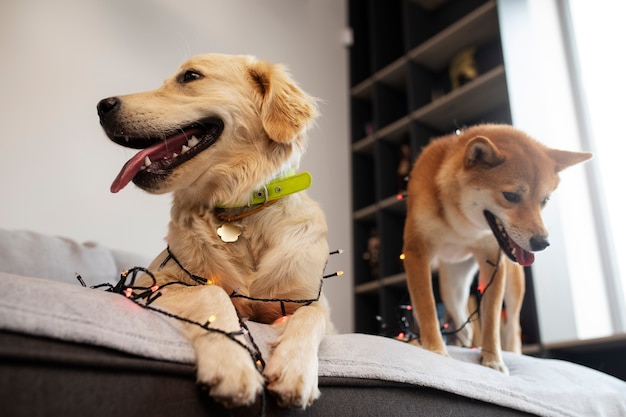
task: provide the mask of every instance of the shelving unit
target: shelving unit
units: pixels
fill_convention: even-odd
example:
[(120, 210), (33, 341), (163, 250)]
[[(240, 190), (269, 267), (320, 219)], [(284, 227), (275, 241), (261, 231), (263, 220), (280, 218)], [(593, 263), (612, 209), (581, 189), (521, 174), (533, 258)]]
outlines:
[[(411, 162), (415, 160), (423, 147), (434, 137), (449, 133), (460, 127), (481, 122), (511, 122), (497, 10), (495, 0), (350, 0), (349, 5), (349, 25), (352, 29), (354, 41), (350, 51), (353, 201), (353, 210), (356, 332), (381, 333), (380, 319), (386, 323), (388, 335), (398, 331), (398, 306), (410, 303), (401, 259), (402, 238), (406, 208), (398, 166), (403, 157), (400, 148), (409, 146)], [(452, 91), (447, 69), (456, 54), (470, 46), (476, 46), (475, 60), (479, 70), (479, 76)], [(527, 342), (538, 342), (536, 315), (527, 309), (523, 314), (522, 326), (528, 329)], [(368, 247), (378, 241), (378, 260), (373, 269), (362, 254), (372, 254)], [(532, 281), (528, 273), (527, 284), (532, 295)]]

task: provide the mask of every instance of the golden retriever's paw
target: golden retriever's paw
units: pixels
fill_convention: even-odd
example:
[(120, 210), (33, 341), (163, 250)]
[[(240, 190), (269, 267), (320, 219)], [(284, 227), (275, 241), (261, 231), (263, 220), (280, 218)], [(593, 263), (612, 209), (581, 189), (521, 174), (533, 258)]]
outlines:
[(210, 396), (227, 407), (239, 407), (253, 404), (264, 389), (264, 378), (256, 367), (247, 351), (237, 345), (230, 344), (218, 349), (203, 350), (198, 356), (197, 382), (208, 391)]
[(320, 396), (320, 392), (318, 388), (318, 366), (317, 357), (315, 354), (310, 358), (303, 358), (301, 354), (297, 354), (287, 357), (280, 354), (278, 348), (267, 365), (264, 372), (268, 385), (268, 389), (276, 398), (279, 405), (285, 407), (294, 407), (305, 408), (310, 405)]
[(506, 375), (509, 375), (509, 370), (502, 360), (492, 359), (486, 359), (486, 358), (484, 354), (481, 358), (481, 365), (485, 366), (500, 372)]

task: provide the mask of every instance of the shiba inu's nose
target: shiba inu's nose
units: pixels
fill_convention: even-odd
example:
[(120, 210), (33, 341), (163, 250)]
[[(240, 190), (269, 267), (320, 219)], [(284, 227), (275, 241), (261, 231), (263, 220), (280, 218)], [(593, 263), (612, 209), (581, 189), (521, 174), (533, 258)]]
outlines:
[(549, 246), (550, 244), (547, 238), (542, 236), (533, 236), (530, 240), (530, 246), (532, 251), (539, 251), (543, 250)]

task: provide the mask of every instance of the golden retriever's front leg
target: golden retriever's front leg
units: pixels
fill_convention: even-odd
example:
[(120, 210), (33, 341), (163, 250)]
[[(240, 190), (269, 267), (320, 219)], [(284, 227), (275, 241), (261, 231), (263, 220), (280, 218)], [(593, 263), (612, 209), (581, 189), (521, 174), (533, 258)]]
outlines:
[(276, 344), (271, 358), (266, 366), (264, 373), (268, 382), (268, 388), (276, 397), (280, 405), (305, 408), (321, 395), (318, 388), (318, 349), (328, 324), (328, 308), (324, 299), (318, 302), (299, 308), (283, 325), (285, 329)]
[[(211, 397), (227, 406), (242, 406), (252, 404), (263, 390), (264, 380), (247, 349), (237, 343), (226, 335), (204, 329), (196, 325), (184, 323), (182, 329), (193, 345), (196, 354), (197, 374), (197, 382), (208, 389)], [(179, 288), (169, 287), (167, 292), (153, 303), (158, 308), (163, 308), (169, 312), (201, 324), (209, 323), (209, 328), (220, 330), (228, 333), (240, 331), (240, 324), (235, 309), (229, 296), (221, 287), (210, 285)], [(235, 336), (240, 342), (245, 343), (243, 336)]]

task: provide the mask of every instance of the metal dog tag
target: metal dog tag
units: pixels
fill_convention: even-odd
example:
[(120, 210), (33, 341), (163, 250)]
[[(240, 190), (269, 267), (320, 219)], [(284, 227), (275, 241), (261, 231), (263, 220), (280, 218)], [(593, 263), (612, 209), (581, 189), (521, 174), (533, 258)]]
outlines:
[(225, 223), (217, 229), (217, 235), (221, 238), (223, 242), (233, 242), (237, 241), (242, 232), (241, 228), (237, 226), (230, 223)]

